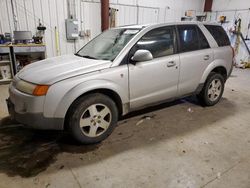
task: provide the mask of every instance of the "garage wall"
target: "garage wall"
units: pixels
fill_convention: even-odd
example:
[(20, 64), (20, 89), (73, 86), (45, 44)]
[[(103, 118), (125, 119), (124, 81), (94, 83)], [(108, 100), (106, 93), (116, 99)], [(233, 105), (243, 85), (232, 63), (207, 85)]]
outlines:
[[(30, 30), (34, 35), (40, 19), (47, 28), (45, 35), (45, 41), (47, 48), (47, 57), (52, 57), (57, 55), (73, 53), (78, 50), (87, 42), (101, 32), (101, 19), (100, 0), (75, 0), (76, 16), (79, 21), (80, 26), (80, 30), (84, 30), (91, 29), (91, 38), (80, 38), (74, 42), (70, 42), (66, 40), (65, 31), (65, 21), (68, 13), (66, 0), (13, 0), (15, 10), (18, 20), (18, 25), (17, 23), (18, 30)], [(110, 7), (118, 8), (117, 17), (117, 24), (118, 26), (122, 25), (150, 23), (158, 23), (176, 21), (180, 21), (181, 17), (184, 16), (186, 10), (193, 10), (198, 14), (203, 11), (204, 0), (153, 0), (155, 1), (147, 0), (110, 0)], [(0, 5), (1, 9), (0, 14), (0, 33), (8, 32), (12, 32), (14, 29), (13, 19), (10, 0), (0, 0)], [(59, 33), (59, 46), (60, 48), (59, 53), (56, 52), (55, 37), (55, 26)]]
[(228, 10), (243, 9), (250, 8), (250, 1), (244, 0), (213, 0), (213, 4), (212, 9), (213, 11)]

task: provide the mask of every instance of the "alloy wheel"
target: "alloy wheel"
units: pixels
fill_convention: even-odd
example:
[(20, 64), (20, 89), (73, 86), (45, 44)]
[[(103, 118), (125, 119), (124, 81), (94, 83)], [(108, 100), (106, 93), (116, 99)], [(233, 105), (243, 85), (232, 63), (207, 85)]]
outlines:
[(111, 123), (112, 118), (111, 111), (106, 105), (102, 104), (93, 104), (86, 109), (81, 116), (80, 122), (80, 126), (82, 131), (86, 136), (91, 137), (97, 137), (101, 135), (107, 130)]
[(222, 90), (222, 84), (220, 80), (218, 79), (214, 79), (210, 84), (208, 88), (208, 96), (209, 100), (214, 101), (215, 101), (220, 97)]

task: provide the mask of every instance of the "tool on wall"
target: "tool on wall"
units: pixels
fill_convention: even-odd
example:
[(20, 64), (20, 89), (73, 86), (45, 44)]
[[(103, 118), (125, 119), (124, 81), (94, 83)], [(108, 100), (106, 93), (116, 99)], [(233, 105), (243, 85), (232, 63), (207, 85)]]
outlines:
[(109, 24), (110, 28), (112, 28), (116, 27), (116, 17), (118, 9), (113, 8), (109, 8)]
[(249, 22), (247, 30), (247, 34), (245, 40), (250, 40), (249, 36), (248, 36), (250, 29), (250, 19)]
[(244, 44), (247, 50), (249, 55), (250, 55), (250, 48), (249, 50), (247, 43), (246, 45), (245, 38), (244, 39), (243, 35), (241, 31), (241, 20), (242, 22), (241, 18), (237, 19), (236, 18), (234, 25), (235, 28), (233, 32), (232, 30), (233, 33), (237, 35), (235, 46), (235, 51), (237, 54), (239, 50), (239, 46), (241, 41), (241, 39)]
[[(250, 56), (250, 50), (247, 44), (246, 43), (245, 38), (244, 38), (242, 33), (241, 30), (241, 22), (242, 22), (241, 18), (237, 18), (239, 19), (235, 19), (234, 25), (234, 29), (232, 29), (228, 32), (232, 32), (231, 33), (236, 35), (236, 39), (234, 47), (235, 53), (237, 54), (239, 53), (239, 49), (241, 41), (242, 41), (248, 53), (249, 58)], [(250, 66), (250, 62), (248, 61), (244, 62), (246, 61), (241, 60), (241, 62), (238, 67), (245, 68)]]

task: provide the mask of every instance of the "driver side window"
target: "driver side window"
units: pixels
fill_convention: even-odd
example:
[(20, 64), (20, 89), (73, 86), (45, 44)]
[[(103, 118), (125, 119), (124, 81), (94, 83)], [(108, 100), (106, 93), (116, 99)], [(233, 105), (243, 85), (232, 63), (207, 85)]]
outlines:
[(170, 26), (166, 27), (163, 27), (151, 30), (142, 37), (133, 48), (131, 52), (134, 53), (138, 50), (142, 49), (145, 50), (149, 50), (152, 54), (154, 59), (155, 58), (171, 55), (175, 53), (175, 40), (176, 40), (174, 27)]

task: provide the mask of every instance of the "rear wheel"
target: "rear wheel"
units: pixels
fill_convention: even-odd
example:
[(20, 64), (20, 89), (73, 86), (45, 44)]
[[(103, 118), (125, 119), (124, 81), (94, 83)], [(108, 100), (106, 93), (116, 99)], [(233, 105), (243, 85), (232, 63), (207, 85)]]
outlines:
[(81, 143), (86, 144), (90, 144), (97, 143), (103, 140), (109, 136), (113, 130), (117, 123), (118, 117), (118, 111), (116, 105), (112, 99), (105, 95), (101, 94), (90, 94), (83, 97), (74, 102), (70, 109), (69, 114), (69, 128), (71, 133), (75, 139)]
[(203, 105), (208, 106), (212, 106), (218, 103), (220, 100), (223, 94), (224, 90), (224, 81), (225, 83), (223, 76), (220, 74), (212, 72), (213, 73), (210, 73), (200, 94), (198, 94), (198, 98), (202, 103)]

